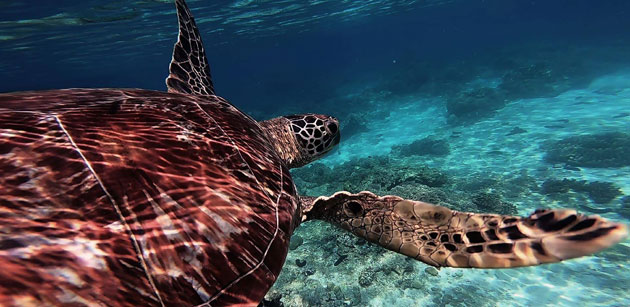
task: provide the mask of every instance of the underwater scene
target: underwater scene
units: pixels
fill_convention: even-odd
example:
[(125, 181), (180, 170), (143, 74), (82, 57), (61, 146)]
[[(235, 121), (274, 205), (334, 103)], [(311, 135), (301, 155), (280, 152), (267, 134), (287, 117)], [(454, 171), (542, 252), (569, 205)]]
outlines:
[[(370, 191), (378, 195), (391, 195), (441, 205), (457, 211), (527, 216), (539, 208), (573, 208), (583, 213), (630, 225), (630, 1), (615, 0), (599, 1), (585, 0), (363, 0), (253, 0), (223, 1), (187, 0), (201, 33), (216, 93), (257, 120), (302, 113), (328, 114), (339, 119), (341, 142), (323, 158), (290, 172), (300, 195), (327, 196), (339, 191)], [(630, 306), (630, 239), (593, 255), (540, 266), (503, 269), (437, 268), (386, 249), (323, 221), (308, 221), (294, 231), (283, 270), (261, 304), (265, 306)], [(171, 0), (58, 1), (0, 0), (0, 93), (63, 88), (138, 88), (165, 91), (173, 47), (178, 33), (176, 9)]]

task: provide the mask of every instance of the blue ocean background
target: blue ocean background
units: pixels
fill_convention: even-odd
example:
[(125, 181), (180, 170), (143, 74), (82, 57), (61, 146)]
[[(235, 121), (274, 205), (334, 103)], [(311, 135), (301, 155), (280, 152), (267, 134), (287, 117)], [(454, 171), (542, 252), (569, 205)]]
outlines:
[[(301, 194), (326, 195), (344, 189), (354, 192), (366, 190), (435, 202), (463, 210), (525, 215), (539, 207), (567, 207), (630, 224), (630, 2), (619, 0), (597, 1), (438, 0), (294, 1), (284, 0), (188, 1), (202, 34), (217, 93), (259, 120), (287, 114), (310, 112), (331, 114), (341, 119), (341, 146), (324, 159), (293, 173)], [(310, 222), (297, 229), (282, 275), (267, 296), (268, 304), (295, 306), (630, 306), (630, 240), (594, 256), (540, 267), (499, 270), (432, 269), (423, 264), (374, 246), (324, 223)], [(85, 1), (0, 0), (0, 92), (77, 87), (117, 87), (163, 90), (177, 30), (174, 6), (169, 0)]]

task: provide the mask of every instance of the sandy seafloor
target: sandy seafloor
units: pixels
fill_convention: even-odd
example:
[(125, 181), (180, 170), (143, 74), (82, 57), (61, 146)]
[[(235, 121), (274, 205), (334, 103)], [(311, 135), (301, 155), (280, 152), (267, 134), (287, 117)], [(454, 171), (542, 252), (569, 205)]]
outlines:
[[(281, 301), (285, 306), (341, 305), (364, 306), (630, 306), (630, 240), (626, 240), (613, 248), (594, 256), (536, 267), (494, 270), (442, 268), (436, 277), (426, 271), (429, 266), (370, 244), (356, 245), (352, 235), (321, 222), (309, 222), (299, 227), (295, 234), (304, 238), (304, 243), (289, 253), (284, 269), (267, 298), (282, 296)], [(630, 167), (569, 170), (544, 162), (541, 144), (568, 136), (613, 131), (630, 132), (630, 71), (621, 71), (595, 78), (587, 87), (570, 90), (550, 98), (523, 99), (512, 101), (494, 115), (470, 125), (452, 126), (447, 124), (445, 108), (439, 97), (432, 98), (407, 96), (395, 101), (375, 101), (381, 107), (396, 106), (386, 118), (371, 118), (366, 131), (341, 140), (340, 149), (321, 161), (330, 166), (360, 157), (387, 155), (393, 145), (403, 144), (428, 136), (444, 137), (449, 140), (451, 152), (447, 157), (419, 157), (427, 165), (459, 177), (477, 174), (511, 177), (526, 173), (540, 184), (547, 178), (571, 178), (592, 181), (608, 181), (619, 186), (624, 195), (630, 195)], [(539, 207), (578, 207), (581, 212), (596, 213), (614, 220), (630, 222), (614, 211), (620, 204), (619, 198), (606, 205), (598, 205), (583, 197), (570, 198), (569, 205), (532, 191), (527, 197), (511, 201), (518, 206), (519, 214), (524, 215)], [(367, 275), (364, 271), (370, 272), (371, 284), (365, 287), (358, 282)], [(507, 135), (516, 126), (526, 131), (519, 134)], [(348, 255), (347, 259), (335, 267), (339, 255)], [(306, 260), (304, 268), (296, 266), (296, 259)], [(324, 242), (333, 245), (332, 249), (323, 248)], [(494, 80), (480, 80), (490, 84)]]

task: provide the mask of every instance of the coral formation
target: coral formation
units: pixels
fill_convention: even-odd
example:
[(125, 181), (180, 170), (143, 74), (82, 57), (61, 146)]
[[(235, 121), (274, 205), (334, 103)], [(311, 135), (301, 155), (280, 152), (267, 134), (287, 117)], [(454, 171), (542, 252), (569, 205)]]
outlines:
[(502, 79), (502, 83), (499, 85), (499, 89), (503, 91), (506, 96), (511, 99), (545, 97), (554, 96), (559, 94), (569, 88), (564, 80), (563, 76), (553, 69), (546, 63), (537, 63), (517, 68), (510, 71), (505, 74)]
[(549, 194), (565, 193), (570, 190), (572, 185), (575, 180), (570, 180), (565, 178), (561, 180), (550, 179), (545, 181), (541, 186), (540, 190), (542, 194), (551, 195)]
[(332, 172), (332, 169), (325, 164), (320, 162), (316, 162), (308, 165), (304, 167), (298, 169), (292, 170), (293, 176), (294, 174), (295, 179), (300, 179), (304, 181), (311, 182), (323, 182), (328, 179)]
[[(320, 195), (322, 186), (326, 186), (325, 190), (330, 194), (340, 190), (345, 190), (353, 192), (368, 190), (378, 194), (384, 194), (396, 186), (406, 183), (434, 187), (440, 187), (445, 185), (450, 181), (447, 175), (435, 169), (424, 166), (415, 166), (397, 162), (384, 156), (357, 159), (346, 162), (331, 169), (318, 163), (293, 171), (296, 182), (305, 182), (303, 194)], [(309, 172), (312, 168), (319, 174), (315, 176)]]
[(376, 278), (377, 272), (371, 268), (370, 269), (369, 267), (360, 272), (358, 279), (358, 282), (360, 286), (365, 288), (370, 286), (374, 281)]
[(507, 215), (515, 215), (518, 210), (516, 206), (510, 203), (502, 201), (500, 195), (493, 193), (480, 192), (482, 193), (478, 193), (472, 197), (472, 201), (480, 212), (495, 213)]
[(449, 145), (447, 141), (443, 139), (439, 139), (430, 137), (426, 137), (415, 141), (411, 143), (407, 144), (399, 145), (393, 147), (392, 151), (399, 155), (404, 156), (423, 156), (427, 155), (432, 156), (445, 156), (450, 153), (450, 149)]
[(368, 190), (380, 195), (392, 194), (408, 199), (412, 199), (445, 206), (460, 211), (483, 212), (490, 212), (502, 214), (516, 214), (516, 206), (502, 199), (506, 194), (479, 192), (490, 190), (499, 190), (516, 197), (534, 188), (538, 188), (532, 178), (524, 174), (511, 178), (491, 178), (479, 176), (472, 178), (454, 180), (441, 171), (418, 164), (410, 164), (408, 159), (394, 159), (384, 156), (355, 159), (331, 168), (319, 163), (299, 169), (293, 171), (293, 176), (303, 195), (329, 195), (340, 190), (345, 190), (353, 192)]
[(462, 92), (447, 99), (447, 105), (446, 103), (449, 124), (460, 124), (469, 122), (473, 122), (490, 115), (505, 106), (506, 100), (502, 92), (494, 88), (479, 88)]
[(612, 168), (617, 167), (630, 166), (630, 134), (619, 132), (609, 132), (596, 134), (573, 136), (546, 145), (546, 153), (544, 160), (549, 163), (564, 163), (571, 166), (601, 168)]
[(602, 204), (610, 203), (614, 199), (622, 194), (619, 188), (612, 183), (608, 182), (602, 182), (598, 181), (590, 182), (579, 180), (565, 178), (561, 180), (551, 179), (546, 180), (542, 185), (540, 190), (542, 194), (550, 195), (566, 193), (570, 190), (580, 193), (586, 193), (591, 200), (595, 203)]
[(613, 183), (596, 181), (592, 182), (578, 181), (578, 184), (574, 185), (573, 190), (577, 192), (582, 192), (587, 193), (588, 197), (594, 202), (600, 204), (604, 204), (609, 203), (618, 196), (622, 195), (620, 189), (615, 185)]
[(530, 195), (532, 191), (539, 191), (539, 185), (535, 177), (530, 176), (527, 170), (520, 170), (519, 172), (511, 173), (491, 173), (487, 172), (477, 173), (469, 173), (465, 175), (460, 175), (457, 179), (453, 179), (452, 190), (469, 194), (474, 194), (480, 192), (486, 192), (491, 191), (508, 200), (519, 200)]

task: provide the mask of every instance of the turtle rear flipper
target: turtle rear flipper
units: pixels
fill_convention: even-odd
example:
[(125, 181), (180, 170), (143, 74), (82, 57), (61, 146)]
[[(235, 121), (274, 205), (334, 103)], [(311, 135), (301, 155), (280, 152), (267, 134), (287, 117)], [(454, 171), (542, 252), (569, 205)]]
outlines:
[(388, 196), (380, 197), (369, 192), (354, 194), (346, 192), (339, 192), (330, 197), (306, 198), (306, 219), (321, 219), (326, 220), (384, 247), (434, 266), (490, 268), (501, 268), (527, 266), (550, 263), (593, 254), (617, 243), (627, 236), (628, 231), (625, 225), (608, 221), (598, 216), (585, 216), (568, 209), (546, 210), (537, 210), (528, 217), (520, 217), (459, 212), (444, 207), (417, 201), (406, 200), (396, 196)]

